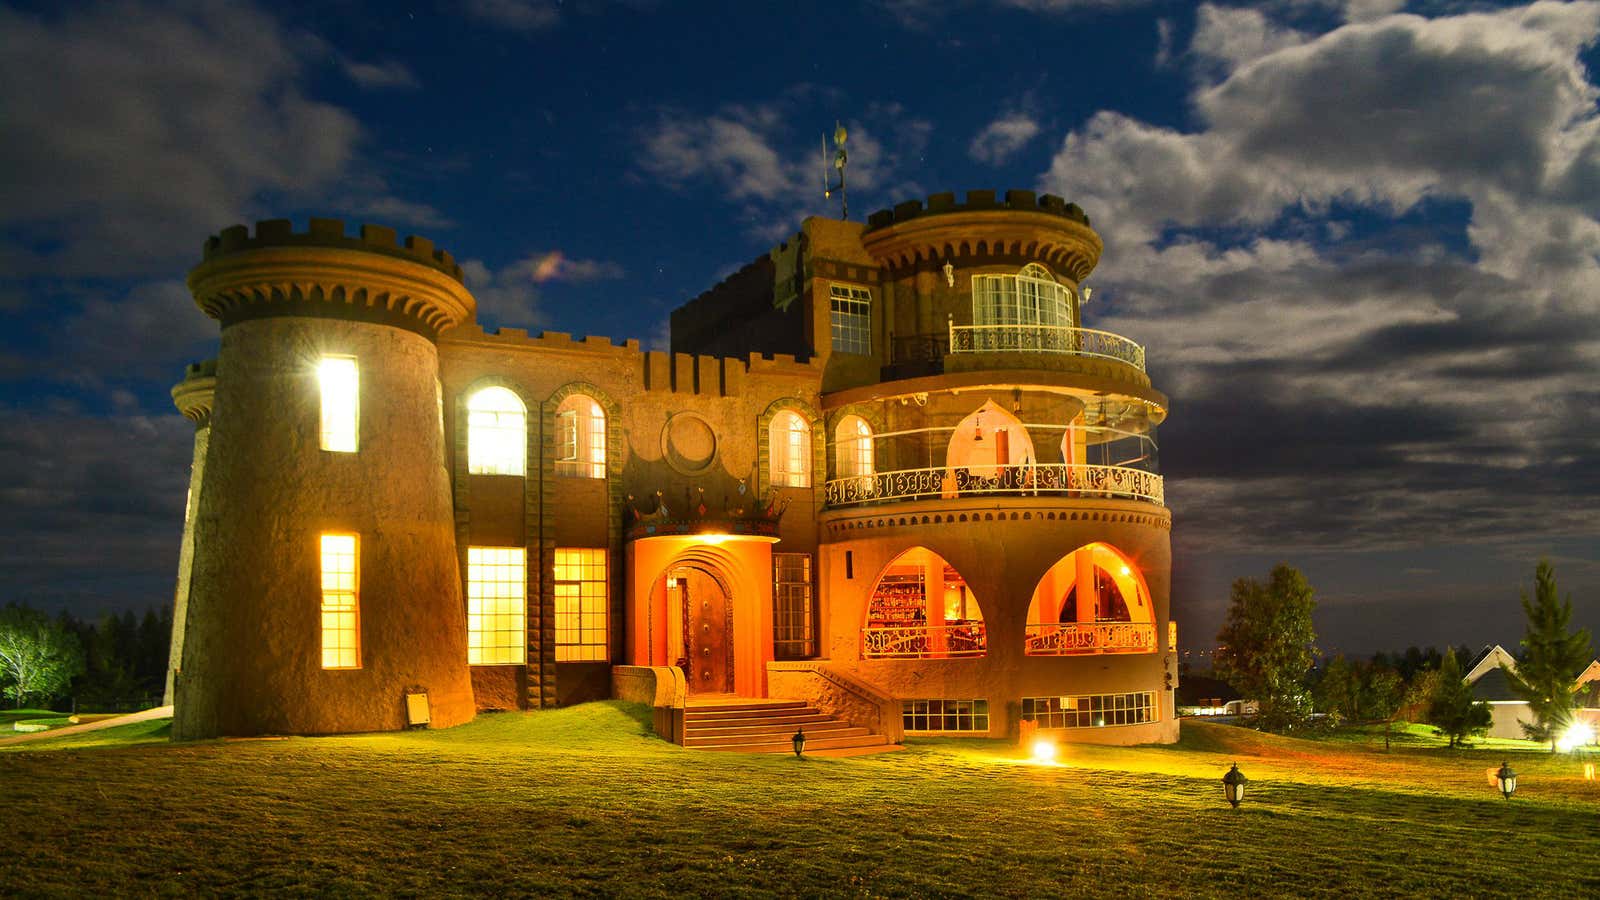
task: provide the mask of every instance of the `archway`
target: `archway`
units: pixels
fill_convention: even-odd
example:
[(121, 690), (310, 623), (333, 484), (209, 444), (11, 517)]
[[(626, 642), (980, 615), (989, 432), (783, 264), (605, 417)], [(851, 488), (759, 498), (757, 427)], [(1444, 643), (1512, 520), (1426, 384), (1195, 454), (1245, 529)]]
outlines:
[(652, 592), (665, 591), (665, 625), (667, 654), (674, 657), (672, 665), (682, 670), (690, 693), (733, 693), (735, 689), (735, 660), (734, 609), (732, 591), (715, 568), (705, 563), (691, 560), (670, 569), (660, 577)]
[(1037, 583), (1031, 599), (1026, 627), (1028, 655), (1069, 655), (1081, 653), (1142, 653), (1156, 650), (1154, 604), (1143, 575), (1136, 561), (1109, 544), (1097, 541), (1077, 549), (1058, 560)]
[(1001, 407), (991, 399), (960, 421), (947, 444), (946, 468), (960, 482), (964, 477), (993, 479), (1004, 469), (1014, 469), (1037, 461), (1031, 438), (1023, 424), (1015, 415)]
[(962, 576), (938, 554), (924, 547), (913, 547), (894, 558), (877, 578), (867, 608), (867, 619), (863, 627), (863, 657), (868, 659), (981, 657), (986, 651), (986, 629), (981, 607)]

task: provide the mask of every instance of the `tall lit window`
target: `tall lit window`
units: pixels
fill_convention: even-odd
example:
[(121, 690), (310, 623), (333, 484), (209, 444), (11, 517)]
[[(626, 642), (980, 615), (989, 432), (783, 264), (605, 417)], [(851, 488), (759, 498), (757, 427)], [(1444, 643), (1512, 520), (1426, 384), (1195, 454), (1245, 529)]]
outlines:
[(467, 603), (469, 664), (480, 665), (521, 664), (525, 662), (525, 643), (526, 549), (521, 547), (468, 547)]
[(839, 352), (871, 354), (870, 312), (871, 306), (871, 295), (868, 289), (855, 286), (835, 284), (830, 285), (832, 349)]
[(526, 456), (526, 415), (524, 405), (514, 392), (504, 387), (488, 387), (474, 393), (467, 402), (468, 428), (468, 468), (470, 474), (524, 475)]
[(326, 669), (360, 668), (358, 537), (353, 534), (322, 534), (320, 540), (321, 574), (321, 637), (322, 667)]
[(809, 487), (811, 483), (811, 434), (809, 422), (792, 410), (783, 410), (773, 417), (769, 426), (770, 480), (774, 487)]
[(558, 408), (556, 416), (557, 474), (593, 478), (604, 478), (606, 474), (606, 419), (604, 411), (595, 400), (585, 395), (575, 394), (566, 398)]
[(318, 374), (321, 397), (320, 445), (323, 450), (339, 452), (356, 452), (358, 440), (359, 404), (359, 374), (356, 359), (345, 356), (323, 356), (319, 363)]
[(975, 325), (1011, 325), (1072, 326), (1072, 293), (1068, 287), (1059, 283), (1044, 266), (1032, 262), (1015, 275), (985, 274), (973, 275), (973, 320)]
[(837, 426), (835, 440), (838, 475), (845, 478), (873, 475), (875, 471), (875, 455), (872, 429), (862, 417), (851, 415), (842, 419)]
[(607, 618), (608, 591), (607, 584), (607, 549), (557, 548), (555, 557), (556, 661), (607, 661), (609, 657)]
[(810, 555), (805, 553), (773, 553), (774, 577), (774, 653), (778, 658), (799, 658), (815, 655), (815, 643), (813, 635), (813, 594)]

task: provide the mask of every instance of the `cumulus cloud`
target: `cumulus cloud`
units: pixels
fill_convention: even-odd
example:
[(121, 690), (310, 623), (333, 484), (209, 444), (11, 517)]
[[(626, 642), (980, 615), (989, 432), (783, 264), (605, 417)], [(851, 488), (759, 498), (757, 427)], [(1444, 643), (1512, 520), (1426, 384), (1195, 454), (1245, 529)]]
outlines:
[[(753, 232), (763, 239), (775, 239), (796, 230), (803, 215), (827, 212), (837, 216), (833, 203), (822, 198), (823, 158), (819, 135), (794, 128), (797, 112), (815, 100), (815, 91), (803, 85), (768, 103), (727, 105), (707, 115), (663, 109), (655, 122), (642, 133), (639, 167), (644, 175), (675, 190), (711, 191), (738, 204)], [(860, 120), (847, 119), (848, 191), (856, 210), (871, 210), (922, 192), (915, 184), (897, 175), (904, 161), (920, 154), (931, 133), (931, 124), (898, 104), (869, 104)]]
[(357, 160), (362, 127), (348, 111), (307, 97), (302, 88), (309, 60), (327, 58), (317, 41), (291, 32), (257, 8), (243, 3), (196, 2), (176, 5), (119, 0), (61, 14), (31, 14), (0, 7), (0, 158), (0, 259), (10, 275), (125, 277), (168, 272), (191, 257), (197, 236), (253, 215), (263, 196), (322, 198)]
[[(1089, 312), (1094, 324), (1147, 342), (1156, 381), (1174, 396), (1174, 415), (1162, 433), (1172, 503), (1199, 529), (1176, 536), (1210, 551), (1373, 549), (1428, 540), (1487, 541), (1506, 534), (1559, 536), (1600, 532), (1600, 422), (1592, 373), (1600, 366), (1600, 224), (1595, 217), (1597, 89), (1578, 54), (1600, 35), (1600, 3), (1539, 4), (1519, 9), (1433, 18), (1403, 15), (1369, 18), (1316, 35), (1293, 32), (1252, 11), (1201, 8), (1189, 53), (1204, 74), (1191, 99), (1199, 127), (1185, 132), (1102, 111), (1065, 138), (1040, 186), (1083, 204), (1107, 240), (1103, 279)], [(1415, 231), (1406, 223), (1419, 217), (1443, 221)]]
[(531, 328), (541, 325), (544, 320), (539, 308), (539, 286), (551, 283), (585, 283), (622, 278), (624, 269), (616, 262), (571, 257), (559, 250), (532, 253), (507, 266), (492, 271), (484, 262), (475, 259), (461, 262), (468, 287), (478, 301), (480, 318), (495, 324)]
[(976, 161), (996, 165), (1003, 164), (1031, 141), (1040, 132), (1040, 125), (1026, 113), (1014, 112), (1003, 115), (986, 125), (973, 139), (968, 148), (969, 154)]

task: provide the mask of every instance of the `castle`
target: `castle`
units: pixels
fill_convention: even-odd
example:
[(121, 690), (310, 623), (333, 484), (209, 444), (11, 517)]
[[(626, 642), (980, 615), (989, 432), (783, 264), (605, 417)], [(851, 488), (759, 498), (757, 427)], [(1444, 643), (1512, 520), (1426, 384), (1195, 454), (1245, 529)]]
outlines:
[(1140, 344), (1083, 325), (1084, 287), (1103, 246), (1082, 210), (1056, 196), (977, 190), (906, 202), (857, 222), (810, 217), (797, 235), (671, 314), (671, 352), (643, 352), (637, 342), (480, 327), (458, 264), (428, 241), (367, 224), (353, 237), (338, 220), (312, 219), (305, 234), (281, 220), (229, 228), (209, 240), (187, 281), (200, 308), (222, 325), (219, 357), (191, 367), (172, 395), (196, 429), (169, 677), (176, 739), (275, 733), (320, 734), (462, 724), (483, 710), (544, 708), (615, 696), (651, 701), (671, 738), (673, 714), (698, 697), (798, 698), (884, 734), (954, 733), (1001, 738), (1034, 727), (1074, 740), (1124, 744), (1175, 741), (1176, 627), (1169, 606), (1171, 520), (1156, 463), (1155, 433), (1168, 402), (1151, 384)]

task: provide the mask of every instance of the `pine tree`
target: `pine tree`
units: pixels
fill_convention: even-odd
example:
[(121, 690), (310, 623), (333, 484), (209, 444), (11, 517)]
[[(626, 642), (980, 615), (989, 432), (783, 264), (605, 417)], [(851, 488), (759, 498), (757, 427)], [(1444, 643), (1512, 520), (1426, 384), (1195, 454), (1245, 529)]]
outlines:
[(1503, 667), (1513, 693), (1527, 701), (1536, 721), (1522, 725), (1529, 739), (1549, 742), (1553, 754), (1557, 742), (1571, 724), (1576, 706), (1576, 677), (1590, 658), (1590, 635), (1587, 629), (1569, 631), (1572, 611), (1570, 596), (1564, 601), (1558, 600), (1554, 570), (1546, 559), (1537, 565), (1535, 592), (1533, 599), (1524, 592), (1521, 599), (1527, 625), (1522, 643), (1523, 654), (1515, 670)]
[(1491, 723), (1491, 713), (1487, 704), (1475, 698), (1472, 686), (1464, 682), (1456, 655), (1453, 651), (1445, 650), (1427, 707), (1427, 720), (1444, 736), (1448, 737), (1450, 747), (1454, 748), (1467, 738), (1485, 731)]

